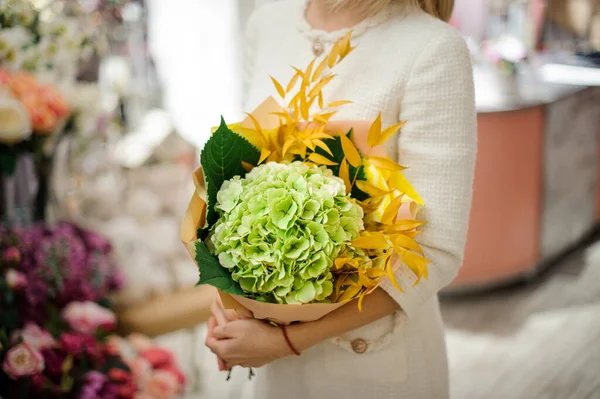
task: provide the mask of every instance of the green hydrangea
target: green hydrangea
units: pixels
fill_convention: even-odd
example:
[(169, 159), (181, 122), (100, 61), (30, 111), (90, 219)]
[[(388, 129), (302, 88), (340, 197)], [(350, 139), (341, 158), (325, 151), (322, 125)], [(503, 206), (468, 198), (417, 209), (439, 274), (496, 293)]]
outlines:
[(333, 277), (330, 271), (335, 258), (349, 246), (349, 241), (358, 237), (363, 228), (363, 210), (350, 196), (346, 195), (343, 181), (325, 167), (309, 166), (299, 161), (288, 164), (269, 163), (256, 167), (242, 179), (237, 177), (224, 183), (218, 193), (216, 207), (220, 215), (218, 222), (214, 225), (209, 239), (211, 248), (218, 256), (220, 263), (231, 271), (233, 279), (239, 283), (242, 289), (256, 299), (269, 302), (294, 304), (326, 301), (333, 291)]

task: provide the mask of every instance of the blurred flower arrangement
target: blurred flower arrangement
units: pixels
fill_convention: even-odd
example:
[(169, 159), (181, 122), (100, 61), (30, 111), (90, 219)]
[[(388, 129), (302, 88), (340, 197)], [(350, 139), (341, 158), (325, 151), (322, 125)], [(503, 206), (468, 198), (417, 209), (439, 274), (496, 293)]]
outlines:
[(140, 392), (138, 398), (153, 399), (169, 399), (175, 397), (182, 392), (186, 382), (186, 377), (176, 363), (172, 352), (157, 345), (144, 335), (133, 333), (125, 339), (117, 336), (110, 336), (108, 342), (113, 353), (118, 353), (129, 367), (137, 387)]
[[(56, 144), (69, 119), (71, 111), (66, 98), (56, 86), (49, 84), (43, 84), (32, 74), (22, 71), (14, 73), (0, 69), (0, 177), (4, 177), (3, 181), (11, 178), (15, 174), (19, 160), (26, 154), (30, 155), (29, 159), (37, 184), (32, 188), (27, 186), (27, 196), (32, 198), (29, 205), (33, 210), (28, 219), (45, 220), (45, 208), (48, 196), (51, 164)], [(11, 204), (14, 188), (7, 183), (4, 188), (3, 211), (9, 219), (13, 210)], [(8, 183), (18, 184), (32, 179), (27, 176), (21, 176)]]
[(13, 71), (25, 70), (54, 81), (74, 80), (77, 75), (80, 64), (91, 56), (102, 44), (97, 21), (92, 14), (87, 13), (77, 2), (58, 2), (54, 1), (46, 2), (41, 6), (35, 7), (33, 2), (25, 0), (7, 0), (8, 4), (0, 9), (0, 64), (3, 68)]
[(0, 227), (0, 396), (6, 399), (17, 398), (87, 398), (109, 399), (142, 397), (147, 398), (170, 398), (181, 391), (185, 378), (176, 366), (172, 355), (167, 351), (151, 347), (148, 340), (137, 339), (148, 344), (138, 355), (149, 363), (125, 356), (121, 348), (115, 348), (115, 339), (107, 335), (115, 328), (116, 316), (110, 309), (108, 299), (122, 284), (122, 277), (110, 259), (111, 247), (107, 240), (96, 234), (64, 222), (54, 228), (38, 225), (24, 229)]

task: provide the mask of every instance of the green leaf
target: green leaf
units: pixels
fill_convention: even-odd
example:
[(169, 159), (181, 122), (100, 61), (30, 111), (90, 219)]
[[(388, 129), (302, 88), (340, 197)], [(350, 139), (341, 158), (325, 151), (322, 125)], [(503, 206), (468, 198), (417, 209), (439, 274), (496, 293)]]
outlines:
[[(338, 136), (331, 139), (327, 139), (323, 140), (333, 154), (333, 157), (320, 148), (316, 147), (315, 152), (331, 160), (336, 163), (336, 165), (330, 166), (326, 166), (333, 172), (335, 176), (339, 176), (339, 171), (341, 163), (345, 156), (342, 146), (341, 138)], [(356, 168), (349, 164), (349, 174), (350, 182), (357, 180), (366, 180), (366, 176), (362, 165)], [(369, 196), (354, 185), (352, 189), (351, 196), (360, 201), (366, 200)], [(346, 136), (351, 139), (353, 133), (352, 128)]]
[(233, 280), (229, 271), (220, 264), (217, 257), (212, 254), (201, 240), (198, 240), (195, 245), (196, 249), (196, 254), (195, 259), (199, 267), (200, 275), (200, 279), (197, 285), (209, 284), (215, 287), (226, 293), (238, 295), (245, 295), (238, 283)]
[(245, 177), (246, 172), (242, 165), (242, 161), (256, 166), (260, 157), (260, 151), (244, 138), (231, 131), (227, 126), (223, 118), (221, 118), (221, 124), (205, 145), (201, 153), (201, 164), (204, 172), (207, 194), (207, 218), (208, 226), (212, 226), (218, 219), (218, 215), (215, 208), (217, 198), (217, 194), (224, 181), (229, 180), (235, 176)]

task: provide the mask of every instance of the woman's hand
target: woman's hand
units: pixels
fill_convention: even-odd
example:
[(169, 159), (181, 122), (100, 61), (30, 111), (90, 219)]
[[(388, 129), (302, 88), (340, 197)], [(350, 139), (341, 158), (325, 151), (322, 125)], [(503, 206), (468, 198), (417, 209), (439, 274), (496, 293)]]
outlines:
[(237, 311), (229, 309), (224, 309), (221, 299), (217, 297), (210, 308), (213, 315), (208, 322), (208, 333), (205, 343), (218, 357), (220, 371), (228, 370), (237, 365), (245, 367), (260, 367), (275, 359), (292, 354), (280, 330), (265, 323), (254, 319), (252, 314), (247, 311)]
[(216, 326), (206, 340), (206, 344), (219, 358), (223, 360), (227, 369), (237, 365), (244, 367), (261, 367), (270, 362), (286, 356), (292, 354), (291, 350), (288, 346), (281, 330), (262, 321), (251, 319), (242, 319), (227, 322), (223, 325)]

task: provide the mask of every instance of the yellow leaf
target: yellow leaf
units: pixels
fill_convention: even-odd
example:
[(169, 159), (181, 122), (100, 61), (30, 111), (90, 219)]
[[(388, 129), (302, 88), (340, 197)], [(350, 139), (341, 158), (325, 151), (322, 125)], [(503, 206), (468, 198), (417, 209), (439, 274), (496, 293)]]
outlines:
[(300, 99), (300, 114), (303, 120), (308, 121), (309, 115), (309, 110), (308, 105), (304, 96), (301, 96)]
[(291, 67), (296, 71), (296, 75), (300, 77), (302, 79), (304, 79), (305, 76), (303, 71), (296, 67)]
[(306, 146), (306, 147), (312, 151), (316, 150), (315, 149), (315, 145), (312, 140), (306, 139), (301, 142)]
[(318, 97), (318, 105), (320, 109), (323, 109), (323, 97), (322, 92), (319, 92)]
[(316, 97), (322, 90), (336, 75), (332, 74), (322, 79), (312, 88), (308, 94), (309, 97)]
[(261, 154), (258, 162), (259, 166), (271, 153), (271, 151), (269, 150), (265, 147), (264, 146), (261, 150)]
[(283, 111), (284, 112), (272, 112), (271, 114), (279, 116), (285, 119), (285, 123), (289, 125), (293, 125), (293, 123), (291, 115), (287, 112)]
[(326, 133), (322, 132), (322, 127), (318, 129), (314, 133), (310, 135), (310, 139), (331, 139), (332, 137), (332, 136)]
[(311, 80), (311, 82), (315, 82), (316, 80), (320, 78), (320, 77), (324, 71), (327, 65), (327, 58), (324, 58), (320, 63), (317, 68), (316, 68)]
[(399, 291), (403, 292), (402, 288), (399, 285), (395, 277), (391, 261), (391, 257), (386, 260), (386, 267), (385, 265), (387, 275), (391, 282)]
[(341, 269), (350, 259), (346, 257), (339, 257), (334, 260), (334, 264), (337, 269)]
[(400, 171), (392, 173), (388, 181), (388, 185), (391, 189), (395, 189), (405, 194), (418, 204), (423, 206), (424, 202), (423, 200), (409, 182)]
[(339, 301), (340, 292), (345, 283), (348, 278), (348, 274), (345, 274), (340, 276), (335, 280), (334, 297), (336, 302), (340, 302)]
[(386, 233), (394, 233), (410, 231), (416, 229), (417, 227), (424, 226), (425, 222), (417, 220), (398, 220), (391, 225), (386, 227), (385, 230)]
[(265, 146), (265, 139), (262, 133), (256, 130), (251, 128), (247, 128), (237, 125), (230, 129), (240, 136), (246, 139), (253, 145), (259, 148)]
[(338, 101), (334, 101), (327, 105), (328, 108), (333, 108), (353, 103), (352, 101), (345, 100), (342, 100)]
[(328, 123), (329, 119), (334, 115), (337, 113), (335, 112), (329, 112), (331, 113), (319, 114), (318, 114), (314, 116), (313, 117), (314, 120), (320, 122), (324, 124)]
[(285, 141), (283, 146), (282, 149), (282, 156), (286, 156), (285, 155), (289, 149), (295, 142), (295, 138), (291, 137)]
[(340, 164), (339, 176), (344, 182), (346, 189), (346, 193), (350, 193), (352, 189), (352, 185), (350, 181), (348, 164), (345, 159), (343, 159), (341, 165)]
[(290, 80), (286, 88), (286, 93), (288, 93), (294, 88), (296, 84), (298, 79), (301, 75), (297, 72)]
[(379, 113), (377, 117), (370, 127), (367, 140), (369, 146), (372, 147), (376, 146), (378, 141), (381, 134), (381, 113)]
[(389, 191), (381, 189), (365, 181), (361, 180), (357, 180), (356, 182), (356, 186), (362, 191), (367, 194), (373, 197), (386, 195), (389, 194)]
[(376, 232), (370, 235), (365, 235), (355, 239), (351, 241), (351, 244), (357, 248), (366, 249), (387, 249), (391, 246), (382, 232)]
[(408, 237), (415, 239), (418, 235), (421, 232), (419, 231), (410, 231), (408, 232), (402, 233)]
[(331, 50), (328, 57), (327, 56), (328, 62), (328, 67), (331, 68), (336, 64), (339, 53), (340, 42), (339, 41), (334, 44), (334, 45)]
[(423, 250), (415, 240), (403, 234), (399, 234), (393, 237), (394, 246), (395, 245), (396, 247), (400, 247), (412, 250), (422, 255), (423, 255)]
[(358, 275), (359, 283), (360, 284), (368, 289), (372, 288), (375, 286), (375, 282), (373, 281), (364, 274), (360, 272), (359, 273)]
[(387, 206), (381, 218), (381, 224), (391, 225), (394, 221), (402, 204), (403, 195), (399, 195), (390, 202)]
[(427, 266), (429, 261), (422, 256), (414, 252), (408, 251), (403, 251), (401, 254), (402, 261), (415, 275), (418, 279), (423, 278), (428, 278), (428, 270)]
[(333, 157), (333, 154), (327, 145), (322, 141), (318, 139), (313, 139), (312, 141), (314, 145), (315, 145), (323, 150)]
[(257, 119), (252, 114), (248, 113), (247, 114), (248, 116), (251, 120), (257, 132), (262, 135), (262, 129)]
[(347, 50), (340, 54), (340, 58), (339, 62), (340, 62), (348, 55), (353, 51), (355, 50), (356, 46), (352, 47), (348, 47), (348, 49)]
[(312, 153), (308, 158), (308, 159), (316, 164), (331, 166), (336, 165), (338, 164), (334, 162), (317, 153)]
[(397, 132), (405, 123), (406, 122), (403, 122), (396, 124), (389, 127), (384, 130), (383, 130), (374, 143), (374, 146), (381, 145), (383, 144)]
[(340, 135), (343, 152), (348, 161), (353, 167), (358, 168), (362, 163), (362, 159), (356, 147), (348, 137), (344, 134)]
[(250, 172), (254, 167), (255, 166), (244, 161), (242, 161), (242, 167), (244, 168), (246, 172)]
[(341, 296), (338, 302), (343, 302), (351, 300), (355, 298), (357, 294), (359, 294), (362, 289), (359, 285), (355, 284), (349, 286)]
[(378, 268), (373, 267), (369, 269), (366, 271), (368, 277), (372, 279), (378, 279), (387, 274), (386, 273), (386, 272)]
[(406, 168), (386, 157), (372, 156), (367, 157), (367, 161), (371, 164), (377, 167), (385, 170), (396, 171), (402, 171)]
[(297, 105), (300, 99), (300, 92), (297, 92), (292, 98), (288, 104), (289, 108), (290, 107)]
[(269, 75), (279, 95), (283, 98), (284, 98), (286, 93), (285, 92), (282, 86), (275, 78), (270, 75)]
[[(313, 67), (316, 60), (316, 58), (312, 60), (307, 67), (304, 74), (304, 77), (307, 81), (310, 81)], [(306, 82), (308, 83), (310, 82)]]
[(345, 37), (340, 40), (340, 50), (339, 48), (340, 56), (340, 63), (353, 49), (350, 44), (350, 40), (353, 32), (351, 31), (345, 35)]
[(366, 291), (361, 294), (360, 295), (358, 299), (358, 306), (359, 312), (362, 312), (362, 302), (364, 298), (366, 295)]

